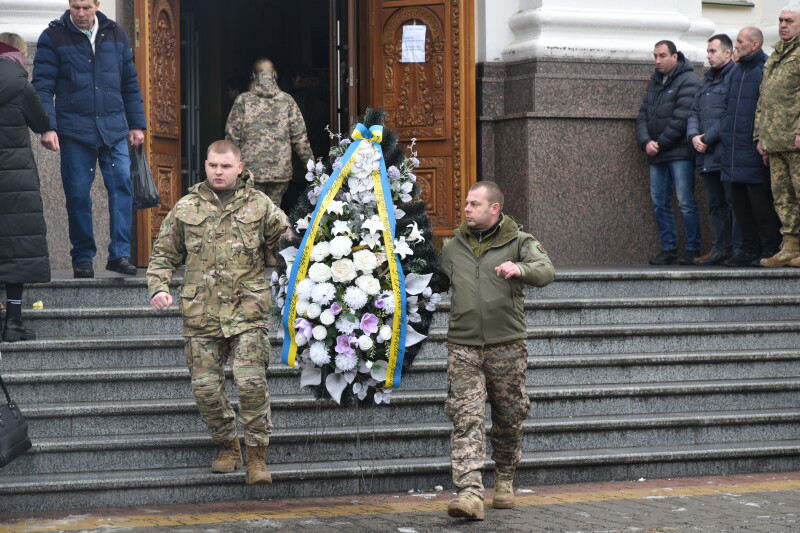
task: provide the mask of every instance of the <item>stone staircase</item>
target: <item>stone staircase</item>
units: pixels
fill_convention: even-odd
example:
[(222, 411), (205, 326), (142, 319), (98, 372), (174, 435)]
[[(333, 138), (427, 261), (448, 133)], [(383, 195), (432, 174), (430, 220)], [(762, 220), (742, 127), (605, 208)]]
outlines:
[[(275, 484), (255, 487), (244, 485), (244, 470), (229, 475), (211, 474), (208, 467), (216, 450), (194, 406), (183, 359), (178, 311), (155, 314), (146, 303), (144, 278), (61, 279), (25, 290), (25, 306), (42, 299), (46, 309), (25, 311), (25, 319), (40, 336), (39, 341), (1, 344), (0, 371), (29, 421), (34, 448), (0, 472), (0, 512), (28, 511), (394, 491), (451, 485), (449, 470), (449, 424), (443, 411), (446, 388), (446, 303), (442, 303), (425, 346), (388, 406), (341, 408), (299, 390), (299, 375), (279, 362), (279, 340), (273, 327), (273, 354), (269, 377), (275, 427), (268, 457)], [(534, 406), (527, 424), (518, 483), (527, 485), (798, 469), (800, 458), (800, 271), (787, 269), (655, 269), (633, 268), (561, 269), (553, 285), (527, 293), (530, 356), (527, 381)]]

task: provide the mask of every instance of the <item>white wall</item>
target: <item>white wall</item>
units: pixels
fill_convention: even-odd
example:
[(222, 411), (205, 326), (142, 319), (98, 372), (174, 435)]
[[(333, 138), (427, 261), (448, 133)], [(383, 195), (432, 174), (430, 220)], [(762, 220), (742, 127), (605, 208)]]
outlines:
[[(36, 42), (41, 33), (53, 19), (59, 18), (69, 6), (68, 0), (0, 0), (0, 32), (11, 32), (19, 34), (28, 42)], [(100, 10), (110, 18), (115, 19), (116, 13), (116, 5), (114, 0), (100, 0)]]

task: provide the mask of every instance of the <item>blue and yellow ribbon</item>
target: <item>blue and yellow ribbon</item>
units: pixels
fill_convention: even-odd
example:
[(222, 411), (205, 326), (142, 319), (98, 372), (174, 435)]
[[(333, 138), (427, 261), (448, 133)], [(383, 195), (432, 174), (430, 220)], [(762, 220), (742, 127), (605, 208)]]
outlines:
[(298, 298), (295, 288), (297, 283), (306, 278), (310, 262), (310, 255), (317, 238), (322, 218), (341, 187), (345, 177), (349, 175), (355, 160), (354, 155), (364, 147), (371, 146), (376, 149), (381, 156), (379, 160), (379, 170), (373, 171), (372, 177), (379, 217), (383, 225), (382, 233), (388, 264), (393, 297), (395, 303), (392, 324), (392, 333), (388, 353), (388, 366), (385, 387), (396, 387), (400, 385), (405, 348), (406, 326), (406, 308), (405, 283), (403, 271), (394, 249), (394, 242), (396, 223), (388, 176), (380, 145), (383, 135), (383, 126), (377, 125), (368, 129), (362, 124), (358, 124), (350, 136), (354, 141), (342, 157), (342, 168), (335, 171), (321, 189), (317, 204), (310, 218), (309, 226), (302, 240), (290, 273), (287, 289), (287, 299), (283, 314), (284, 341), (282, 351), (282, 363), (294, 367), (298, 348), (295, 341), (296, 331), (293, 324), (297, 318), (296, 307)]

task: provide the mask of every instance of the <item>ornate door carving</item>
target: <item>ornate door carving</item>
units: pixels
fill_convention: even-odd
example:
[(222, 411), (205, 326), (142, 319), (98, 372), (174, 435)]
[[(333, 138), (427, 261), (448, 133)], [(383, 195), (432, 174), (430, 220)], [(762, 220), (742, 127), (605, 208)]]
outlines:
[[(468, 187), (475, 181), (476, 137), (474, 53), (469, 29), (473, 27), (473, 1), (467, 0), (372, 0), (371, 53), (374, 68), (372, 98), (373, 105), (383, 105), (387, 112), (387, 126), (399, 132), (402, 143), (416, 137), (420, 163), (416, 173), (436, 236), (450, 236), (453, 228), (461, 222), (463, 203)], [(403, 27), (409, 25), (425, 25), (425, 61), (416, 63), (402, 62)]]
[(145, 148), (149, 163), (161, 197), (161, 207), (139, 211), (137, 215), (137, 262), (139, 266), (146, 266), (151, 252), (152, 242), (159, 230), (162, 220), (181, 196), (182, 188), (180, 165), (181, 157), (180, 132), (180, 81), (179, 0), (135, 0), (135, 56), (140, 85), (144, 99), (148, 126), (145, 138)]

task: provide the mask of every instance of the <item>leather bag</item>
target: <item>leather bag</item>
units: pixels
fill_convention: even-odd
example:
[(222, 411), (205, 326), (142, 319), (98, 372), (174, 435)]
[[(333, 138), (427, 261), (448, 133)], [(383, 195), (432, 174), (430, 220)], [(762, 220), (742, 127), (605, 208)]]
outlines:
[(28, 425), (18, 407), (11, 398), (7, 389), (0, 375), (0, 383), (7, 401), (5, 405), (0, 406), (0, 467), (3, 467), (27, 451), (33, 446), (28, 435)]

